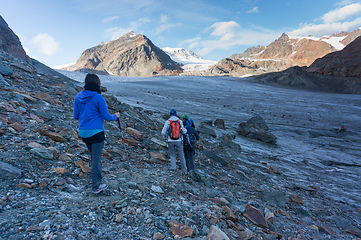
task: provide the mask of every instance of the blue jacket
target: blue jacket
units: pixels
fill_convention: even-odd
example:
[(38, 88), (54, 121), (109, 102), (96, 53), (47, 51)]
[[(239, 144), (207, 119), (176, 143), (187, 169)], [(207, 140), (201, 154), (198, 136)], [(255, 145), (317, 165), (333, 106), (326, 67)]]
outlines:
[(104, 120), (109, 121), (115, 121), (117, 118), (115, 114), (110, 114), (105, 100), (103, 96), (96, 92), (88, 90), (83, 90), (75, 96), (74, 105), (74, 110), (73, 115), (74, 119), (79, 120), (79, 130), (102, 129), (104, 129)]

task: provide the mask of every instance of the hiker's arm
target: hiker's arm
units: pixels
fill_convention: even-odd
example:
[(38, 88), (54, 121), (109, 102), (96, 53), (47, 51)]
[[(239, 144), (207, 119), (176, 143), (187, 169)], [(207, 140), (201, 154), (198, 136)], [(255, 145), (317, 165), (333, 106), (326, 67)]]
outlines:
[(162, 130), (161, 134), (164, 136), (166, 136), (169, 125), (169, 121), (166, 121)]
[(197, 130), (196, 131), (193, 127), (193, 131), (195, 138), (196, 136), (196, 140), (200, 140), (198, 139), (200, 138), (198, 133)]
[(99, 110), (103, 119), (107, 121), (113, 121), (117, 120), (117, 118), (116, 114), (110, 114), (105, 100), (104, 97), (103, 98), (100, 94), (98, 105), (99, 103)]
[(74, 101), (74, 107), (73, 114), (73, 118), (77, 120), (79, 119), (80, 112), (78, 107), (78, 103), (77, 105), (76, 101)]
[(187, 133), (187, 130), (184, 126), (182, 121), (180, 121), (181, 129), (182, 133), (185, 134)]

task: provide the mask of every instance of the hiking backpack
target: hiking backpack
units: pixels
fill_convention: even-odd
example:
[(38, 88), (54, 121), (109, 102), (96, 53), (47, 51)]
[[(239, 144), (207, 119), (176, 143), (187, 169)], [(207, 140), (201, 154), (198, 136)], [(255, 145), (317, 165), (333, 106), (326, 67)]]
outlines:
[(180, 120), (170, 120), (169, 123), (169, 137), (174, 140), (177, 140), (181, 138), (181, 127)]
[(186, 125), (187, 132), (184, 137), (183, 140), (183, 145), (187, 147), (192, 147), (192, 146), (195, 141), (195, 140), (193, 132), (193, 128), (192, 127), (188, 125), (187, 127)]

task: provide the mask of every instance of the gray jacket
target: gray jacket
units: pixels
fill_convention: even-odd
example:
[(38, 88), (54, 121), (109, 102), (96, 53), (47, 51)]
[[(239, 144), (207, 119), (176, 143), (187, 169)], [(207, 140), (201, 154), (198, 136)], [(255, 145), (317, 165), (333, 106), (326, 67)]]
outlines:
[[(164, 137), (167, 136), (168, 136), (168, 142), (172, 142), (181, 141), (183, 140), (183, 134), (185, 134), (187, 133), (187, 129), (184, 126), (182, 122), (179, 118), (175, 116), (171, 116), (165, 123), (161, 133)], [(181, 138), (180, 138), (176, 140), (170, 138), (168, 132), (170, 121), (170, 120), (174, 121), (179, 120), (181, 126), (181, 132), (182, 130)]]

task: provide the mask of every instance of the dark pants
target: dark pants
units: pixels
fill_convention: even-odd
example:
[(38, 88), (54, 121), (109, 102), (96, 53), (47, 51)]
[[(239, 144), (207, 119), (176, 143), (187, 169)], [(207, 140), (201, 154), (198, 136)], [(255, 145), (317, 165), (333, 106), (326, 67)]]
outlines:
[(101, 159), (104, 143), (104, 141), (97, 143), (86, 143), (88, 149), (91, 157), (91, 173), (92, 185), (92, 189), (94, 190), (98, 189), (100, 184), (101, 184), (102, 178), (102, 173), (101, 175), (102, 170), (102, 166)]
[(195, 145), (193, 144), (192, 148), (186, 147), (184, 147), (184, 154), (186, 162), (186, 164), (188, 171), (194, 170), (194, 159), (195, 149)]

